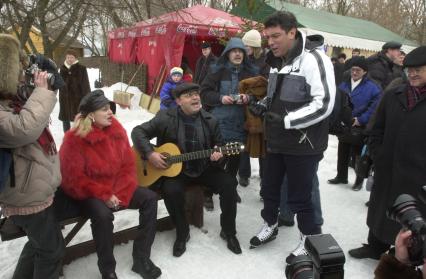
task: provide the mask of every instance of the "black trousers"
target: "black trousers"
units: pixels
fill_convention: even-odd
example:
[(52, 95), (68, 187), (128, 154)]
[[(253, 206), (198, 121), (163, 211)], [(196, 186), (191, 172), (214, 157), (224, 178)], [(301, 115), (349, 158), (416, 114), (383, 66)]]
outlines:
[[(235, 178), (239, 170), (241, 154), (238, 155), (235, 155), (225, 158), (226, 160), (225, 167), (224, 165), (225, 172), (233, 176)], [(209, 188), (205, 189), (205, 191), (204, 193), (206, 197), (210, 197), (210, 199), (213, 195), (213, 192), (210, 186)], [(238, 181), (237, 184), (238, 186)]]
[(358, 157), (361, 155), (362, 147), (361, 145), (353, 145), (339, 141), (338, 144), (338, 150), (337, 171), (337, 177), (344, 180), (347, 180), (348, 176), (348, 172), (349, 162), (351, 158), (352, 154), (356, 156), (354, 157)]
[(383, 242), (379, 239), (369, 230), (368, 237), (368, 243), (371, 247), (374, 250), (380, 253), (383, 253), (389, 250), (391, 246), (391, 245), (384, 242)]
[[(200, 184), (206, 186), (214, 193), (219, 193), (220, 205), (222, 212), (220, 216), (220, 223), (223, 230), (227, 235), (236, 235), (236, 227), (235, 222), (237, 210), (236, 201), (236, 188), (238, 183), (235, 176), (228, 173), (217, 167), (208, 167), (199, 177), (189, 177), (182, 173), (176, 177), (170, 178), (164, 177), (162, 182), (161, 189), (165, 204), (171, 218), (176, 227), (177, 240), (185, 240), (189, 232), (189, 226), (185, 216), (185, 199), (184, 186), (191, 184)], [(238, 170), (238, 164), (236, 164), (236, 170)]]
[[(113, 210), (108, 207), (104, 201), (95, 198), (91, 198), (82, 201), (83, 213), (91, 219), (91, 225), (93, 238), (95, 242), (98, 259), (98, 266), (101, 274), (115, 272), (116, 262), (113, 253), (113, 223), (114, 217)], [(146, 188), (138, 187), (135, 191), (129, 204), (129, 209), (139, 209), (139, 229), (137, 237), (134, 242), (133, 247), (133, 260), (145, 257), (149, 258), (152, 244), (153, 243), (156, 231), (157, 207), (157, 194)]]
[(317, 169), (318, 163), (322, 158), (323, 154), (313, 155), (287, 155), (275, 153), (267, 153), (264, 162), (264, 176), (262, 180), (262, 195), (264, 202), (264, 207), (261, 213), (262, 218), (271, 226), (277, 222), (280, 204), (281, 185), (285, 175), (287, 175), (288, 185), (288, 199), (287, 203), (291, 211), (297, 215), (298, 226), (300, 231), (306, 235), (318, 234), (321, 233), (321, 226), (315, 224), (314, 208), (311, 196), (313, 185), (313, 179)]
[(38, 213), (29, 215), (18, 215), (10, 217), (14, 224), (22, 228), (27, 234), (28, 240), (23, 249), (20, 256), (14, 273), (12, 279), (55, 279), (59, 278), (61, 267), (61, 261), (64, 255), (65, 247), (60, 227), (56, 219), (52, 205), (46, 209)]

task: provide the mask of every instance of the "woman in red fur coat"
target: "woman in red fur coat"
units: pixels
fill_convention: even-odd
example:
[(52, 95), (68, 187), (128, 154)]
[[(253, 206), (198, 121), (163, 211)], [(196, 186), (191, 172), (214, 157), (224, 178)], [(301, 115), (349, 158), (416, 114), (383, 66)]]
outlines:
[(133, 246), (133, 265), (132, 270), (146, 279), (159, 277), (162, 271), (150, 261), (151, 246), (154, 240), (156, 229), (157, 207), (157, 195), (147, 188), (137, 187), (136, 169), (133, 155), (126, 132), (119, 122), (114, 118), (109, 101), (101, 90), (97, 90), (83, 97), (79, 107), (79, 114), (72, 129), (66, 133), (60, 151), (60, 155), (63, 190), (73, 198), (81, 201), (83, 213), (91, 219), (91, 227), (98, 257), (98, 266), (103, 278), (117, 278), (115, 271), (116, 262), (113, 253), (113, 211), (122, 208), (140, 209), (140, 229)]

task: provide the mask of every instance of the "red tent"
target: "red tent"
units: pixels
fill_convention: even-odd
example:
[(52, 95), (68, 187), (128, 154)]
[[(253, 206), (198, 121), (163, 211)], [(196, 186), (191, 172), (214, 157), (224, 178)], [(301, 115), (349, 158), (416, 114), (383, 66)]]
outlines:
[(219, 10), (198, 5), (192, 7), (159, 16), (159, 17), (136, 23), (134, 27), (115, 29), (109, 33), (108, 46), (108, 55), (110, 59), (115, 62), (126, 63), (143, 63), (148, 65), (148, 92), (150, 92), (155, 78), (158, 75), (161, 65), (166, 65), (168, 70), (176, 66), (180, 66), (181, 62), (183, 56), (187, 58), (191, 69), (195, 70), (195, 64), (196, 60), (201, 54), (200, 44), (203, 40), (212, 42), (212, 51), (218, 55), (223, 47), (218, 43), (217, 39), (223, 37), (230, 37), (241, 31), (240, 27), (244, 22), (240, 18)]

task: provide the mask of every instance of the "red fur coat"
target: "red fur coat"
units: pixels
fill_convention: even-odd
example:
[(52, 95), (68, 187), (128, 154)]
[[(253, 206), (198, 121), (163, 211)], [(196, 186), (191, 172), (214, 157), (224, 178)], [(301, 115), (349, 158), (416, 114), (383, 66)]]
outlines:
[(94, 197), (106, 201), (114, 194), (121, 200), (121, 206), (127, 207), (134, 192), (137, 185), (136, 169), (133, 152), (130, 146), (126, 132), (119, 122), (113, 117), (112, 125), (102, 130), (96, 127), (84, 138), (79, 137), (71, 130), (66, 133), (59, 153), (61, 163), (62, 185), (63, 190), (72, 197), (79, 200)]

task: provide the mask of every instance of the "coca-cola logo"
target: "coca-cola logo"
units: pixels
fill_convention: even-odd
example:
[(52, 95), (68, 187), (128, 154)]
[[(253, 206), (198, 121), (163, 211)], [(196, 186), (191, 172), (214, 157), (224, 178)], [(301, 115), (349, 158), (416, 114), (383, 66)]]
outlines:
[(212, 36), (221, 37), (225, 37), (226, 35), (225, 30), (223, 29), (216, 28), (210, 27), (208, 33), (208, 35)]
[(150, 28), (143, 28), (140, 33), (141, 36), (150, 36)]
[(134, 31), (129, 31), (128, 34), (129, 37), (136, 37), (136, 32)]
[(123, 31), (121, 31), (117, 33), (117, 38), (124, 38), (125, 34)]
[(197, 31), (197, 27), (192, 25), (179, 24), (177, 28), (177, 32), (185, 33), (191, 35), (196, 35), (198, 30)]
[(163, 25), (156, 27), (155, 32), (155, 33), (160, 34), (166, 34), (167, 30), (166, 26), (164, 23)]

